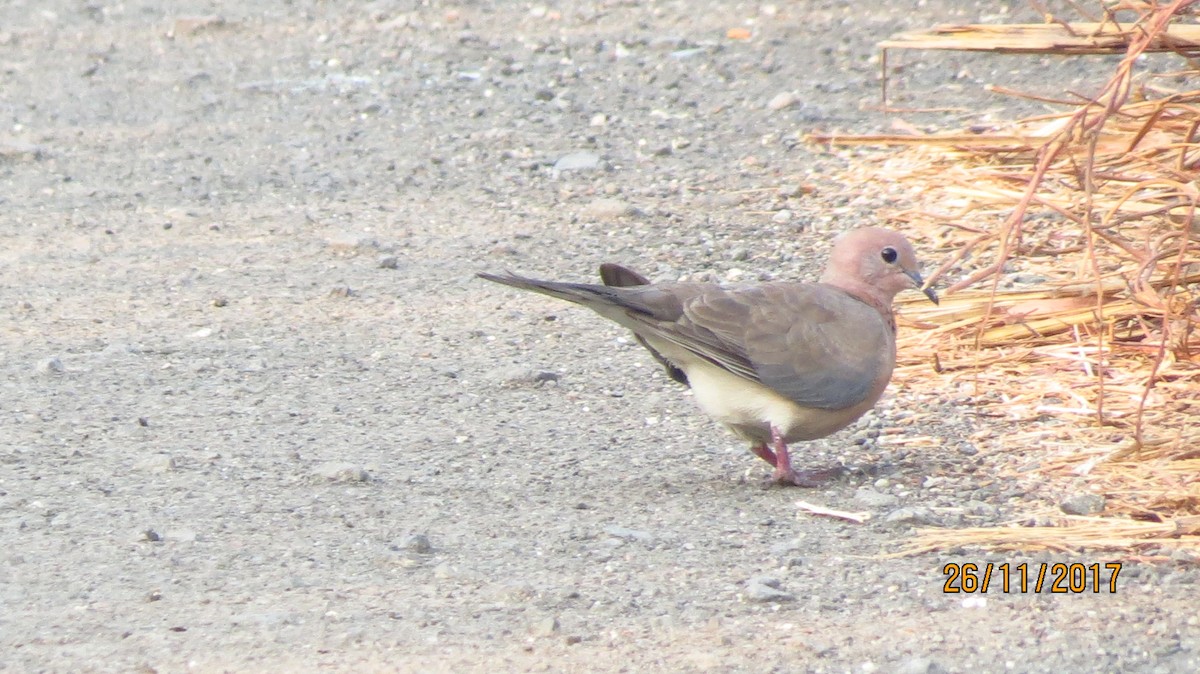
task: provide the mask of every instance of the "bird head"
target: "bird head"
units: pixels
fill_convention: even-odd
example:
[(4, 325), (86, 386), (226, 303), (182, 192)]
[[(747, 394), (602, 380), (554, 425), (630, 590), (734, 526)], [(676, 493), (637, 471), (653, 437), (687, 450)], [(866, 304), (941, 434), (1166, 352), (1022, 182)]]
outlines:
[(851, 230), (841, 235), (835, 242), (830, 260), (822, 278), (822, 282), (842, 288), (857, 296), (865, 296), (876, 300), (885, 306), (890, 305), (896, 294), (907, 289), (914, 288), (920, 290), (935, 304), (940, 301), (933, 288), (926, 288), (920, 272), (920, 265), (910, 242), (901, 233), (878, 227), (864, 227)]

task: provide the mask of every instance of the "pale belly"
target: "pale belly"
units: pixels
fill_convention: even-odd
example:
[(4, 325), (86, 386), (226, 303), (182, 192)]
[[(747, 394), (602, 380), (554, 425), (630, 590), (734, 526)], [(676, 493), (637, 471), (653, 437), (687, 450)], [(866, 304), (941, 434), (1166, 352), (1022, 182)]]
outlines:
[(771, 439), (770, 426), (780, 429), (786, 442), (810, 440), (827, 436), (845, 427), (874, 406), (886, 385), (886, 381), (857, 405), (841, 410), (831, 410), (802, 407), (762, 386), (707, 363), (693, 363), (685, 369), (695, 397), (699, 405), (708, 415), (727, 426), (736, 434), (750, 441), (768, 443)]

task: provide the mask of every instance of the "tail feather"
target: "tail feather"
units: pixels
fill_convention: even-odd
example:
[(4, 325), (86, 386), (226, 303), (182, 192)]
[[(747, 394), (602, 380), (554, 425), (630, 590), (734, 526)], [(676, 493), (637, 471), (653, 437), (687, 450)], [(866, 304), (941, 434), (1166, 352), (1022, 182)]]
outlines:
[(613, 290), (606, 286), (593, 284), (560, 282), (541, 280), (509, 273), (502, 275), (481, 272), (476, 275), (486, 280), (521, 289), (535, 292), (583, 305), (598, 311), (604, 306), (617, 306), (629, 308)]
[[(498, 283), (551, 296), (587, 306), (604, 316), (622, 323), (620, 313), (628, 310), (650, 315), (654, 314), (649, 308), (633, 300), (628, 291), (622, 292), (622, 288), (650, 285), (650, 281), (637, 272), (616, 264), (606, 263), (600, 266), (600, 275), (605, 285), (553, 282), (524, 277), (509, 273), (502, 275), (483, 273), (476, 274), (481, 278)], [(685, 373), (656, 350), (635, 330), (634, 337), (664, 368), (671, 379), (686, 386), (690, 385)]]

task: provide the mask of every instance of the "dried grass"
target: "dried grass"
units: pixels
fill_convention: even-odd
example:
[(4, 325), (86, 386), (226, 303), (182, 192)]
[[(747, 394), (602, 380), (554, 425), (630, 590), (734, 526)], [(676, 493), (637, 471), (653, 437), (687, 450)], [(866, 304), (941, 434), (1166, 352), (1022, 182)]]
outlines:
[[(956, 276), (941, 306), (901, 301), (904, 329), (896, 378), (903, 386), (933, 394), (959, 390), (972, 397), (979, 416), (1007, 419), (1019, 430), (995, 437), (984, 422), (977, 439), (999, 452), (1036, 453), (1040, 473), (1064, 490), (1082, 488), (1107, 495), (1108, 505), (1103, 518), (1024, 516), (1011, 527), (924, 531), (907, 551), (916, 552), (964, 545), (1007, 548), (1138, 550), (1148, 545), (1186, 546), (1200, 551), (1200, 224), (1195, 221), (1200, 192), (1200, 91), (1172, 91), (1134, 86), (1134, 63), (1145, 50), (1171, 44), (1169, 23), (1196, 0), (1144, 7), (1140, 20), (1119, 29), (1126, 56), (1098, 97), (1062, 114), (1022, 120), (996, 133), (917, 136), (811, 136), (813, 142), (837, 144), (904, 144), (881, 172), (887, 181), (912, 186), (923, 202), (917, 209), (890, 215), (925, 244), (951, 251), (933, 277)], [(1186, 77), (1200, 78), (1200, 66), (1189, 64)], [(1005, 32), (998, 26), (986, 31), (990, 41)]]
[[(1012, 54), (1049, 54), (1068, 55), (1125, 53), (1130, 45), (1131, 29), (1110, 18), (1103, 22), (988, 25), (982, 24), (938, 26), (928, 30), (901, 33), (877, 45), (882, 49), (934, 49), (964, 51), (983, 51)], [(1144, 51), (1200, 51), (1200, 25), (1172, 25), (1147, 42)]]

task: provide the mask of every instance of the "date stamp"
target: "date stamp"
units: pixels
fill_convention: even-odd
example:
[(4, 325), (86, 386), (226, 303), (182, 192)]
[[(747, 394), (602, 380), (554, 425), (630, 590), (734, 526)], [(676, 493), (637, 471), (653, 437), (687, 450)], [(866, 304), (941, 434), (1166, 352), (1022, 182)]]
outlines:
[(1081, 563), (1026, 563), (1016, 564), (987, 562), (983, 563), (946, 563), (942, 571), (946, 578), (943, 588), (943, 593), (987, 593), (991, 590), (997, 590), (1002, 593), (1040, 593), (1044, 590), (1054, 594), (1108, 593), (1115, 594), (1122, 562), (1114, 562), (1085, 564)]

